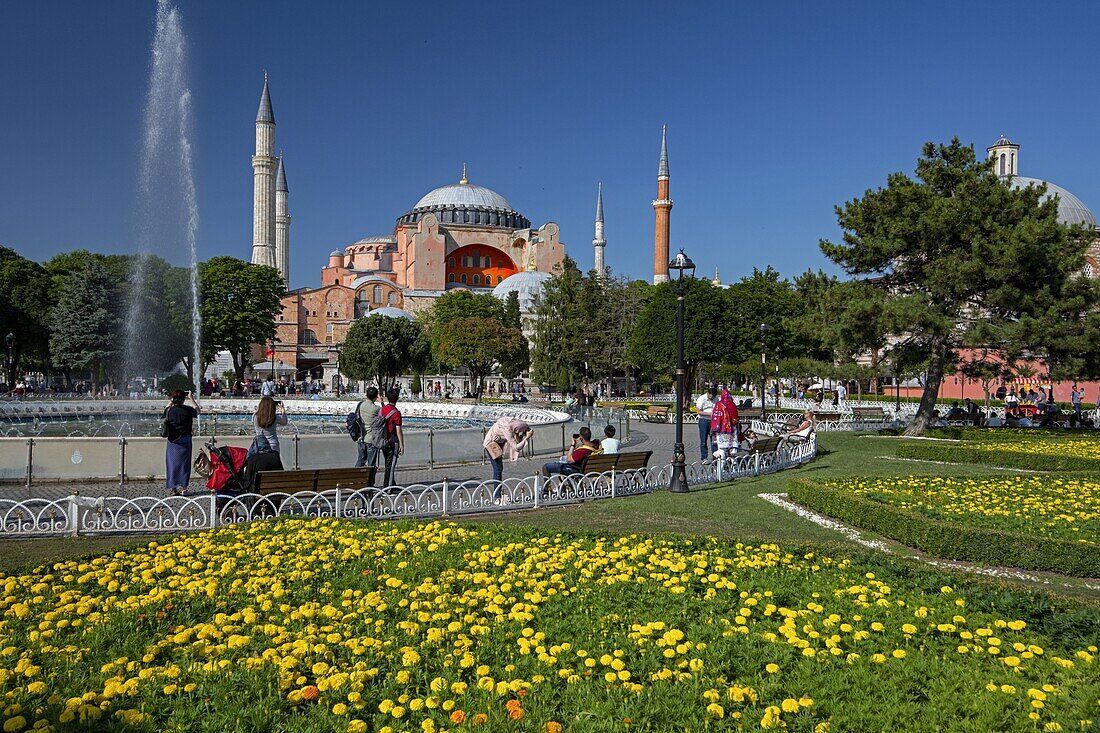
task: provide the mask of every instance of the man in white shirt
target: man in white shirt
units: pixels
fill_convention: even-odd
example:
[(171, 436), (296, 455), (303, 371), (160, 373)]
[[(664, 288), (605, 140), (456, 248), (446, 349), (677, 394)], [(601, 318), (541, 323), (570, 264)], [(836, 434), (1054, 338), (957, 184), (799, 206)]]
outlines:
[(607, 425), (604, 430), (605, 437), (600, 443), (601, 453), (607, 455), (618, 454), (620, 451), (620, 441), (614, 437), (617, 429), (613, 426)]
[(695, 405), (698, 418), (700, 455), (703, 462), (707, 462), (710, 457), (710, 434), (711, 418), (714, 405), (714, 399), (717, 393), (714, 388), (710, 386), (696, 401)]
[(838, 400), (838, 407), (844, 408), (846, 403), (847, 391), (846, 387), (843, 383), (839, 383), (836, 388), (836, 392)]
[(275, 396), (275, 385), (273, 381), (269, 377), (262, 383), (260, 392), (261, 396)]

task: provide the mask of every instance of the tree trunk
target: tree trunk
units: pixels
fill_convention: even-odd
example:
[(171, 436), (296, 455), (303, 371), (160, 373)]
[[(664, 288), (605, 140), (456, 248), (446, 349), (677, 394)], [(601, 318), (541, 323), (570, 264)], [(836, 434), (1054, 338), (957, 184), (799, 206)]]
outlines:
[(243, 382), (244, 374), (244, 362), (241, 356), (238, 352), (230, 351), (236, 381)]
[(947, 337), (940, 335), (933, 338), (931, 349), (931, 357), (922, 395), (916, 416), (913, 421), (903, 433), (908, 436), (918, 436), (922, 435), (926, 427), (933, 422), (933, 412), (938, 396), (938, 391), (944, 375), (946, 357), (948, 350)]

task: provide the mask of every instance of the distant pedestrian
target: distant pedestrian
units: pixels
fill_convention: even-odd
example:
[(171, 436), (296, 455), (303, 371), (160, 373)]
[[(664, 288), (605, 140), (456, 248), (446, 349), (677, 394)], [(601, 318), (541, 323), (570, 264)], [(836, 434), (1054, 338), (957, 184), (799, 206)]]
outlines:
[(272, 451), (278, 453), (280, 449), (277, 427), (281, 425), (288, 425), (288, 420), (284, 404), (280, 401), (276, 401), (270, 396), (265, 396), (260, 399), (253, 417), (253, 426), (257, 442), (266, 442)]
[(696, 411), (698, 416), (699, 446), (701, 460), (705, 463), (710, 460), (710, 440), (712, 412), (715, 404), (716, 390), (712, 387), (708, 387), (704, 393), (696, 400)]
[(716, 456), (720, 459), (726, 458), (729, 451), (737, 450), (740, 440), (740, 431), (738, 411), (728, 390), (722, 390), (719, 400), (713, 407), (711, 422), (711, 431), (715, 438), (717, 446)]
[(388, 487), (394, 485), (396, 466), (399, 457), (404, 453), (402, 422), (402, 414), (396, 406), (401, 392), (395, 387), (390, 387), (386, 393), (387, 404), (380, 409), (379, 415), (386, 420), (386, 442), (382, 450), (385, 462), (384, 486)]
[(163, 418), (166, 424), (166, 489), (174, 495), (182, 495), (189, 485), (192, 460), (192, 450), (193, 420), (197, 418), (199, 413), (199, 406), (191, 392), (176, 389), (172, 394), (170, 400), (163, 413)]
[(846, 408), (847, 391), (846, 387), (843, 383), (839, 383), (836, 388), (836, 398), (837, 406), (842, 409)]
[(374, 433), (372, 427), (374, 420), (380, 409), (377, 399), (379, 394), (377, 387), (371, 386), (365, 390), (365, 399), (360, 402), (357, 407), (360, 423), (360, 436), (357, 442), (357, 460), (355, 466), (360, 467), (368, 466), (377, 467), (378, 448), (374, 441)]
[(1071, 393), (1071, 400), (1077, 420), (1080, 420), (1082, 416), (1082, 402), (1084, 395), (1084, 390), (1078, 389), (1077, 385), (1073, 385)]
[(487, 430), (483, 443), (483, 447), (489, 455), (493, 473), (493, 480), (496, 484), (493, 497), (494, 501), (501, 499), (501, 490), (498, 483), (502, 480), (504, 453), (507, 449), (509, 461), (514, 462), (518, 460), (522, 450), (526, 447), (533, 434), (533, 429), (525, 421), (510, 417), (501, 417)]

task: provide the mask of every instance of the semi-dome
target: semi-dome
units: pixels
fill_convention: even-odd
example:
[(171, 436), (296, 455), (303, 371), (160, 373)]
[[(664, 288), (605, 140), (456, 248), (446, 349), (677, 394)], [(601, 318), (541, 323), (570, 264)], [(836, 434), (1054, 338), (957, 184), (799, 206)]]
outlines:
[(528, 270), (516, 273), (506, 278), (493, 288), (492, 294), (502, 301), (506, 301), (510, 292), (517, 291), (521, 313), (531, 313), (534, 309), (535, 305), (543, 290), (544, 283), (554, 277), (549, 273), (533, 270)]
[(367, 313), (367, 317), (376, 316), (382, 316), (394, 318), (404, 318), (408, 320), (414, 320), (414, 316), (406, 310), (390, 306), (386, 306), (372, 310)]
[(1013, 189), (1021, 189), (1032, 185), (1037, 186), (1046, 184), (1047, 190), (1041, 200), (1046, 201), (1056, 193), (1059, 197), (1058, 207), (1060, 221), (1067, 225), (1084, 224), (1094, 229), (1098, 224), (1094, 216), (1087, 206), (1071, 193), (1063, 188), (1050, 182), (1028, 177), (1018, 176), (1013, 176), (1010, 184)]
[(530, 221), (516, 211), (502, 195), (488, 188), (469, 183), (464, 170), (462, 179), (458, 183), (441, 186), (424, 195), (407, 213), (398, 219), (398, 225), (416, 223), (426, 213), (434, 213), (442, 224), (466, 224), (511, 229), (530, 229)]

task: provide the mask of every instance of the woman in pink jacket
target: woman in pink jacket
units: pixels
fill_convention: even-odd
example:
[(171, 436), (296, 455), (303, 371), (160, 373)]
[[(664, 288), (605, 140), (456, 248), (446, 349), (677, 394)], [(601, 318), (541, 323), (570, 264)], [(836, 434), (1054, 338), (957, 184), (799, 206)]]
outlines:
[(499, 483), (502, 479), (504, 450), (507, 449), (510, 462), (515, 462), (533, 434), (533, 429), (524, 421), (509, 417), (503, 417), (494, 423), (486, 433), (483, 445), (490, 458), (493, 470), (493, 480), (497, 485), (493, 495), (494, 500), (499, 499), (501, 494)]

